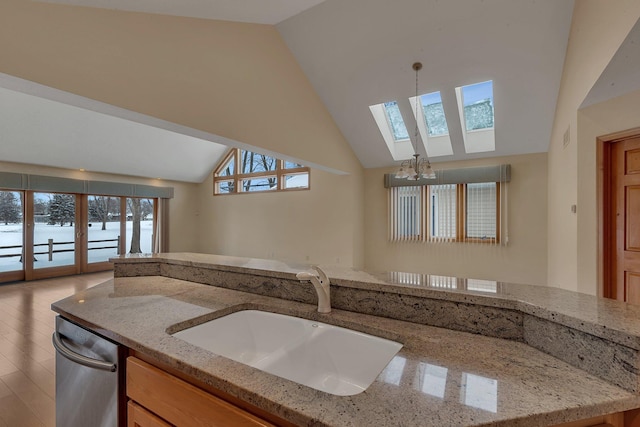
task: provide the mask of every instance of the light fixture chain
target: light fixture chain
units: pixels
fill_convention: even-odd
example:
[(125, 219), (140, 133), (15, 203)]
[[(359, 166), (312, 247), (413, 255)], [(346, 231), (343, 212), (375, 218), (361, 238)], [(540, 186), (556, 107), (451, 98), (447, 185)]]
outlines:
[[(402, 178), (412, 180), (419, 180), (421, 175), (425, 178), (433, 179), (435, 178), (435, 174), (431, 167), (427, 153), (423, 159), (420, 159), (420, 155), (418, 152), (418, 141), (419, 131), (418, 124), (419, 116), (425, 113), (420, 109), (419, 82), (418, 72), (422, 69), (422, 64), (419, 62), (414, 62), (412, 66), (416, 73), (415, 80), (415, 121), (414, 140), (411, 141), (414, 148), (414, 153), (413, 158), (403, 161), (395, 176), (397, 178)], [(405, 166), (407, 166), (408, 170), (405, 170)]]
[(415, 130), (414, 134), (415, 148), (415, 152), (417, 155), (418, 148), (417, 150), (418, 144), (418, 117), (419, 113), (418, 106), (418, 102), (419, 98), (418, 93), (419, 88), (418, 83), (418, 73), (421, 68), (421, 63), (420, 66), (415, 65), (414, 68), (416, 72), (415, 81)]

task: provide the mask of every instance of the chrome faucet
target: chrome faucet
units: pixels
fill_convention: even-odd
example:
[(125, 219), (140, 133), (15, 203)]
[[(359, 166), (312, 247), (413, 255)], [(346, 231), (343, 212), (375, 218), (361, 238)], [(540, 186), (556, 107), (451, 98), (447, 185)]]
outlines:
[(331, 312), (330, 291), (330, 281), (326, 274), (317, 266), (311, 267), (318, 272), (318, 276), (307, 272), (299, 272), (296, 276), (301, 282), (310, 281), (313, 285), (318, 296), (318, 312), (323, 313), (327, 313)]

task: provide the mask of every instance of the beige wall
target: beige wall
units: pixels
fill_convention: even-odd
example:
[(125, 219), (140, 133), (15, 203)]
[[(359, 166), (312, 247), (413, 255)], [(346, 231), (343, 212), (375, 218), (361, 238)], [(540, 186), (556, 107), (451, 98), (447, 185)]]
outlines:
[(365, 174), (365, 265), (367, 269), (416, 272), (533, 284), (546, 284), (547, 258), (546, 234), (547, 228), (547, 155), (543, 153), (459, 162), (437, 163), (434, 169), (444, 169), (505, 164), (512, 164), (512, 180), (508, 187), (509, 243), (505, 247), (477, 244), (432, 244), (415, 242), (393, 243), (387, 240), (387, 191), (383, 185), (383, 174), (395, 171), (390, 169), (368, 169)]
[(299, 160), (303, 163), (341, 171), (345, 175), (332, 175), (313, 168), (311, 192), (213, 197), (211, 177), (193, 191), (180, 192), (171, 205), (171, 251), (192, 250), (232, 255), (361, 266), (363, 262), (363, 194), (361, 165), (275, 28), (271, 26), (176, 17), (13, 0), (0, 1), (0, 72), (8, 74), (199, 130), (223, 136), (253, 147)]
[[(584, 289), (578, 282), (585, 278), (583, 273), (578, 273), (584, 262), (578, 260), (580, 251), (582, 257), (583, 248), (579, 249), (581, 238), (578, 234), (584, 232), (595, 233), (595, 229), (589, 230), (590, 226), (582, 225), (582, 216), (585, 212), (586, 225), (591, 221), (586, 219), (594, 213), (588, 211), (589, 207), (579, 203), (579, 179), (583, 179), (579, 171), (579, 163), (586, 160), (582, 154), (580, 130), (578, 126), (578, 108), (640, 16), (640, 2), (633, 0), (602, 1), (598, 0), (576, 0), (571, 29), (548, 155), (548, 180), (549, 184), (548, 205), (548, 284), (572, 290)], [(563, 147), (563, 136), (568, 128), (571, 136), (569, 144)], [(578, 204), (577, 215), (570, 212), (573, 204)]]
[(174, 123), (225, 137), (248, 145), (349, 173), (358, 168), (355, 156), (274, 26), (228, 22), (43, 3), (20, 0), (1, 0), (0, 6), (0, 72), (25, 79)]
[(174, 198), (170, 200), (169, 225), (170, 233), (169, 237), (170, 243), (170, 250), (176, 252), (197, 251), (196, 239), (198, 235), (195, 222), (195, 214), (192, 208), (196, 201), (197, 188), (196, 184), (191, 184), (153, 179), (146, 179), (135, 177), (110, 174), (85, 172), (63, 169), (23, 164), (0, 162), (0, 171), (77, 179), (84, 180), (95, 180), (167, 187), (174, 187)]
[(198, 211), (199, 247), (200, 252), (321, 264), (335, 264), (363, 267), (362, 211), (363, 193), (361, 174), (337, 175), (311, 169), (310, 191), (300, 191), (213, 196), (213, 176), (209, 177), (198, 189), (199, 207)]
[(598, 219), (597, 213), (596, 186), (596, 141), (597, 137), (633, 128), (640, 127), (640, 91), (636, 91), (629, 94), (585, 108), (578, 112), (578, 204), (580, 208), (580, 214), (578, 218), (578, 291), (593, 294), (601, 294), (601, 270), (599, 272), (597, 223)]

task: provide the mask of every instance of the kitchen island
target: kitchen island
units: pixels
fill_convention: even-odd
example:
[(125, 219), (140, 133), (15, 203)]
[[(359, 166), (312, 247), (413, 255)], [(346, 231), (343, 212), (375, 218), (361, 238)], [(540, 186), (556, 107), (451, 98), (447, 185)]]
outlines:
[[(295, 278), (295, 273), (308, 270), (309, 266), (271, 261), (197, 254), (162, 254), (150, 256), (131, 256), (115, 259), (115, 279), (53, 304), (53, 309), (65, 317), (128, 347), (130, 351), (224, 396), (298, 426), (548, 426), (627, 411), (640, 407), (639, 385), (640, 311), (637, 307), (551, 288), (402, 273), (376, 273), (325, 267), (332, 282), (333, 311), (328, 315), (316, 312), (315, 291)], [(404, 346), (366, 391), (352, 396), (337, 396), (321, 392), (216, 355), (169, 335), (180, 330), (246, 308), (292, 315), (357, 330), (400, 342)]]

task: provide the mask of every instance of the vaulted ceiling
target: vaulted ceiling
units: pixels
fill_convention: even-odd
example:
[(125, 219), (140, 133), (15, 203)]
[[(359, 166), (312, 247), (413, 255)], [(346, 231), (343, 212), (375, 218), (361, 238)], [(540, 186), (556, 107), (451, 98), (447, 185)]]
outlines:
[[(364, 167), (390, 166), (394, 163), (369, 111), (369, 105), (397, 99), (409, 128), (414, 129), (407, 98), (414, 95), (415, 76), (410, 64), (419, 60), (425, 65), (420, 74), (420, 93), (441, 91), (455, 155), (432, 159), (436, 161), (547, 151), (549, 143), (571, 21), (574, 0), (537, 1), (531, 0), (349, 0), (270, 0), (237, 1), (233, 0), (185, 0), (178, 2), (159, 2), (151, 0), (49, 0), (48, 2), (134, 11), (268, 24), (275, 25), (316, 91)], [(4, 141), (15, 141), (9, 146), (0, 146), (2, 160), (178, 180), (190, 182), (202, 182), (228, 147), (194, 137), (195, 133), (160, 125), (134, 123), (121, 114), (109, 115), (110, 108), (98, 108), (82, 101), (65, 105), (65, 96), (44, 96), (36, 90), (0, 79), (0, 130)], [(494, 80), (496, 152), (465, 154), (455, 96), (455, 87), (488, 80)], [(126, 134), (137, 139), (137, 151), (127, 158), (117, 155)], [(608, 96), (605, 89), (596, 96), (599, 101)], [(609, 73), (620, 73), (613, 67)]]

